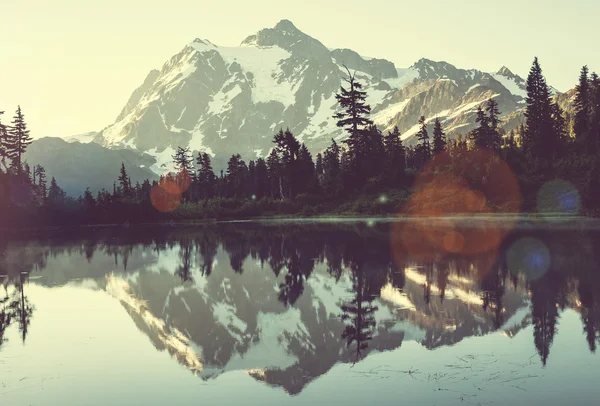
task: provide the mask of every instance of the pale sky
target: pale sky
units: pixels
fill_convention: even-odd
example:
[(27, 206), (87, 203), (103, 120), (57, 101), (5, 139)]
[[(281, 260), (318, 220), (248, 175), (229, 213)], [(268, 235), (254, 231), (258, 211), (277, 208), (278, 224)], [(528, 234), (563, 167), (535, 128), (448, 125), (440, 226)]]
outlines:
[(0, 110), (6, 110), (3, 122), (9, 121), (20, 103), (34, 137), (67, 136), (100, 129), (113, 122), (135, 88), (139, 86), (151, 69), (157, 68), (196, 37), (205, 38), (218, 45), (235, 47), (246, 37), (263, 28), (272, 27), (281, 19), (289, 19), (300, 29), (331, 48), (350, 48), (366, 56), (389, 59), (399, 67), (407, 67), (422, 57), (449, 62), (461, 68), (496, 72), (503, 64), (522, 77), (526, 76), (534, 56), (538, 56), (549, 83), (563, 92), (574, 86), (581, 66), (587, 63), (591, 70), (600, 71), (600, 54), (594, 46), (599, 34), (600, 0), (506, 0), (495, 2), (476, 0), (343, 0), (225, 0), (221, 1), (185, 0), (158, 1), (154, 0), (0, 0)]

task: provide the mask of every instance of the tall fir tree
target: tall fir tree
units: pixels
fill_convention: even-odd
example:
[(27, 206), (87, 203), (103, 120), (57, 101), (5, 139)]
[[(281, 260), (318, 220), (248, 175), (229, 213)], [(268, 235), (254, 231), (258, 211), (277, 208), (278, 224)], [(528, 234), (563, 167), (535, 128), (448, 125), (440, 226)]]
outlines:
[(189, 148), (178, 147), (176, 152), (172, 157), (174, 163), (178, 172), (187, 171), (190, 175), (193, 171), (193, 161), (190, 150)]
[(397, 186), (401, 180), (405, 172), (406, 166), (406, 152), (401, 139), (399, 130), (396, 125), (393, 130), (385, 135), (384, 140), (385, 152), (386, 156), (385, 161), (385, 174), (388, 185), (393, 186)]
[(442, 128), (439, 118), (436, 118), (434, 123), (433, 136), (433, 142), (432, 151), (434, 156), (439, 154), (445, 151), (447, 143), (445, 134)]
[(6, 152), (6, 154), (11, 161), (11, 168), (15, 174), (22, 174), (24, 169), (22, 159), (23, 155), (33, 140), (30, 135), (30, 131), (28, 129), (24, 119), (24, 116), (19, 105), (13, 119), (11, 128), (8, 131), (7, 141), (4, 145)]
[(425, 117), (421, 116), (418, 123), (419, 125), (419, 130), (416, 135), (418, 142), (415, 151), (415, 163), (418, 168), (422, 167), (426, 163), (428, 162), (431, 156), (431, 147)]
[(1, 121), (1, 117), (4, 113), (4, 111), (0, 111), (0, 162), (3, 166), (5, 170), (9, 167), (6, 162), (7, 154), (7, 146), (10, 143), (7, 128)]
[(325, 150), (323, 160), (323, 179), (322, 186), (325, 193), (330, 195), (337, 196), (342, 190), (342, 177), (340, 159), (340, 148), (334, 139), (331, 140), (331, 145)]
[(283, 199), (284, 197), (283, 191), (282, 168), (282, 163), (276, 148), (273, 148), (269, 154), (266, 163), (268, 171), (269, 177), (269, 195), (274, 198), (278, 198)]
[(600, 78), (596, 73), (592, 73), (590, 83), (591, 91), (590, 122), (590, 136), (592, 145), (592, 151), (597, 154), (600, 150)]
[(280, 190), (282, 193), (282, 197), (292, 198), (297, 194), (300, 187), (301, 179), (299, 179), (298, 170), (299, 170), (297, 162), (301, 146), (299, 142), (289, 129), (284, 132), (282, 128), (280, 131), (274, 135), (273, 142), (279, 155), (281, 164), (280, 171)]
[(525, 131), (521, 140), (524, 152), (529, 157), (530, 169), (539, 174), (549, 175), (550, 170), (553, 162), (556, 158), (558, 153), (557, 147), (557, 142), (554, 135), (554, 122), (552, 118), (552, 112), (550, 92), (549, 88), (543, 75), (542, 70), (536, 57), (531, 68), (527, 79), (526, 118)]
[(203, 153), (199, 153), (196, 161), (198, 168), (196, 177), (198, 193), (198, 196), (204, 199), (210, 198), (214, 196), (215, 190), (216, 177), (213, 170), (210, 156), (205, 152)]
[(490, 148), (490, 137), (489, 139), (490, 129), (489, 120), (482, 106), (478, 106), (476, 114), (476, 122), (478, 126), (469, 133), (469, 137), (473, 143), (474, 146), (478, 148)]
[(574, 130), (577, 140), (580, 145), (589, 146), (589, 137), (588, 137), (590, 126), (590, 83), (588, 75), (589, 71), (587, 66), (583, 66), (580, 73), (578, 85), (576, 86), (576, 90), (574, 104), (575, 111), (574, 124)]
[(363, 86), (350, 71), (347, 67), (348, 77), (343, 79), (348, 83), (349, 88), (344, 88), (342, 85), (339, 92), (335, 96), (342, 110), (333, 116), (337, 120), (337, 126), (345, 129), (349, 136), (344, 142), (347, 144), (349, 157), (354, 171), (353, 175), (357, 184), (365, 179), (365, 174), (359, 172), (363, 166), (362, 162), (366, 153), (366, 143), (365, 128), (374, 123), (368, 117), (372, 108), (366, 103), (367, 93), (362, 90)]
[(48, 194), (47, 201), (54, 205), (58, 205), (63, 203), (65, 199), (66, 195), (64, 191), (59, 187), (54, 177), (52, 177), (49, 189), (48, 190)]
[(500, 121), (499, 117), (501, 113), (500, 113), (499, 109), (498, 104), (493, 98), (489, 98), (485, 105), (485, 111), (487, 115), (488, 129), (488, 133), (487, 135), (489, 148), (495, 152), (499, 153), (503, 143), (501, 131), (500, 126)]
[(120, 191), (124, 198), (125, 197), (129, 197), (131, 193), (130, 186), (130, 180), (123, 162), (122, 163), (120, 170), (120, 174), (118, 178)]

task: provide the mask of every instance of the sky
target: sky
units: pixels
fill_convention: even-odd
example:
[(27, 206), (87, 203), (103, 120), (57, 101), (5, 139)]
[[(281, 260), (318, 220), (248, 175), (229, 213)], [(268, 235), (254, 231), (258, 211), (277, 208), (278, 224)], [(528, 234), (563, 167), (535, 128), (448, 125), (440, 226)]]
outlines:
[(597, 41), (600, 0), (505, 0), (498, 2), (475, 0), (368, 0), (299, 0), (295, 1), (249, 0), (208, 1), (204, 0), (112, 0), (92, 1), (70, 0), (0, 0), (0, 111), (5, 110), (2, 122), (10, 121), (17, 106), (21, 107), (34, 137), (55, 136), (63, 137), (102, 129), (114, 121), (132, 93), (143, 81), (150, 70), (157, 68), (195, 38), (203, 38), (222, 46), (236, 46), (245, 38), (263, 28), (273, 27), (280, 19), (289, 19), (301, 30), (331, 48), (350, 48), (363, 55), (391, 60), (398, 67), (408, 67), (422, 57), (445, 61), (465, 69), (474, 68), (491, 72), (505, 65), (515, 73), (526, 76), (534, 56), (538, 57), (548, 82), (562, 92), (575, 86), (581, 65), (587, 64), (591, 70), (600, 71), (600, 53), (594, 51), (593, 41)]

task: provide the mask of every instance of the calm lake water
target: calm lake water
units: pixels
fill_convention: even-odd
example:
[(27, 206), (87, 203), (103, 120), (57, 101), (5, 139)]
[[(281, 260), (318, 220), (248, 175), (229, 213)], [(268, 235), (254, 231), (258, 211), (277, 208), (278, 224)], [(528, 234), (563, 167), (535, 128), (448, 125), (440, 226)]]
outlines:
[(104, 228), (56, 231), (17, 240), (0, 240), (0, 405), (266, 405), (365, 405), (375, 403), (385, 405), (598, 405), (600, 401), (600, 356), (596, 353), (600, 340), (600, 231), (560, 221), (525, 224), (506, 219), (457, 223), (453, 220), (392, 222), (386, 221), (229, 223), (201, 226)]

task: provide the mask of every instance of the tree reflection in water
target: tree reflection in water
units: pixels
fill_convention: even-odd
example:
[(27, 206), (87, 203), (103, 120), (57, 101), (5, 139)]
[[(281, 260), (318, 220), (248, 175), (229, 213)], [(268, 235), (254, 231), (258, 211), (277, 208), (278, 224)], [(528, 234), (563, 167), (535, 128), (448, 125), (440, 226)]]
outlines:
[[(230, 267), (238, 278), (245, 278), (251, 262), (271, 274), (278, 301), (287, 308), (297, 307), (316, 268), (321, 267), (334, 286), (346, 278), (352, 291), (338, 303), (339, 337), (353, 355), (348, 357), (353, 363), (367, 356), (373, 337), (387, 335), (390, 325), (377, 322), (383, 293), (408, 297), (420, 312), (403, 313), (398, 309), (394, 316), (422, 326), (427, 331), (422, 343), (428, 348), (453, 343), (478, 331), (483, 334), (500, 329), (512, 314), (506, 314), (530, 300), (534, 343), (543, 366), (548, 362), (552, 343), (557, 333), (561, 309), (571, 308), (580, 313), (585, 341), (593, 353), (600, 342), (600, 277), (597, 254), (600, 250), (600, 234), (593, 231), (569, 231), (517, 230), (507, 235), (501, 245), (492, 251), (461, 255), (446, 252), (420, 241), (420, 252), (394, 252), (399, 248), (390, 243), (391, 226), (383, 223), (372, 225), (357, 223), (330, 224), (273, 222), (266, 224), (241, 223), (175, 228), (160, 227), (84, 230), (0, 242), (0, 349), (10, 326), (17, 326), (24, 344), (36, 309), (26, 295), (29, 274), (44, 271), (49, 257), (80, 255), (90, 266), (65, 271), (57, 285), (80, 277), (103, 278), (115, 269), (101, 261), (107, 257), (125, 274), (149, 266), (168, 250), (177, 249), (177, 263), (167, 270), (183, 284), (195, 283), (195, 278), (217, 279), (215, 264), (220, 252), (227, 255)], [(524, 236), (540, 241), (549, 251), (549, 266), (543, 272), (531, 273), (527, 267), (527, 250), (515, 251), (514, 247)], [(455, 303), (459, 294), (466, 295), (473, 305), (468, 312), (479, 312), (489, 318), (489, 324), (479, 323)], [(391, 344), (379, 342), (378, 347), (393, 348), (401, 345), (401, 336)], [(514, 297), (525, 297), (524, 302), (516, 303)], [(419, 286), (422, 291), (416, 296), (413, 291)], [(248, 297), (250, 305), (259, 298)], [(451, 330), (448, 323), (456, 324)]]

